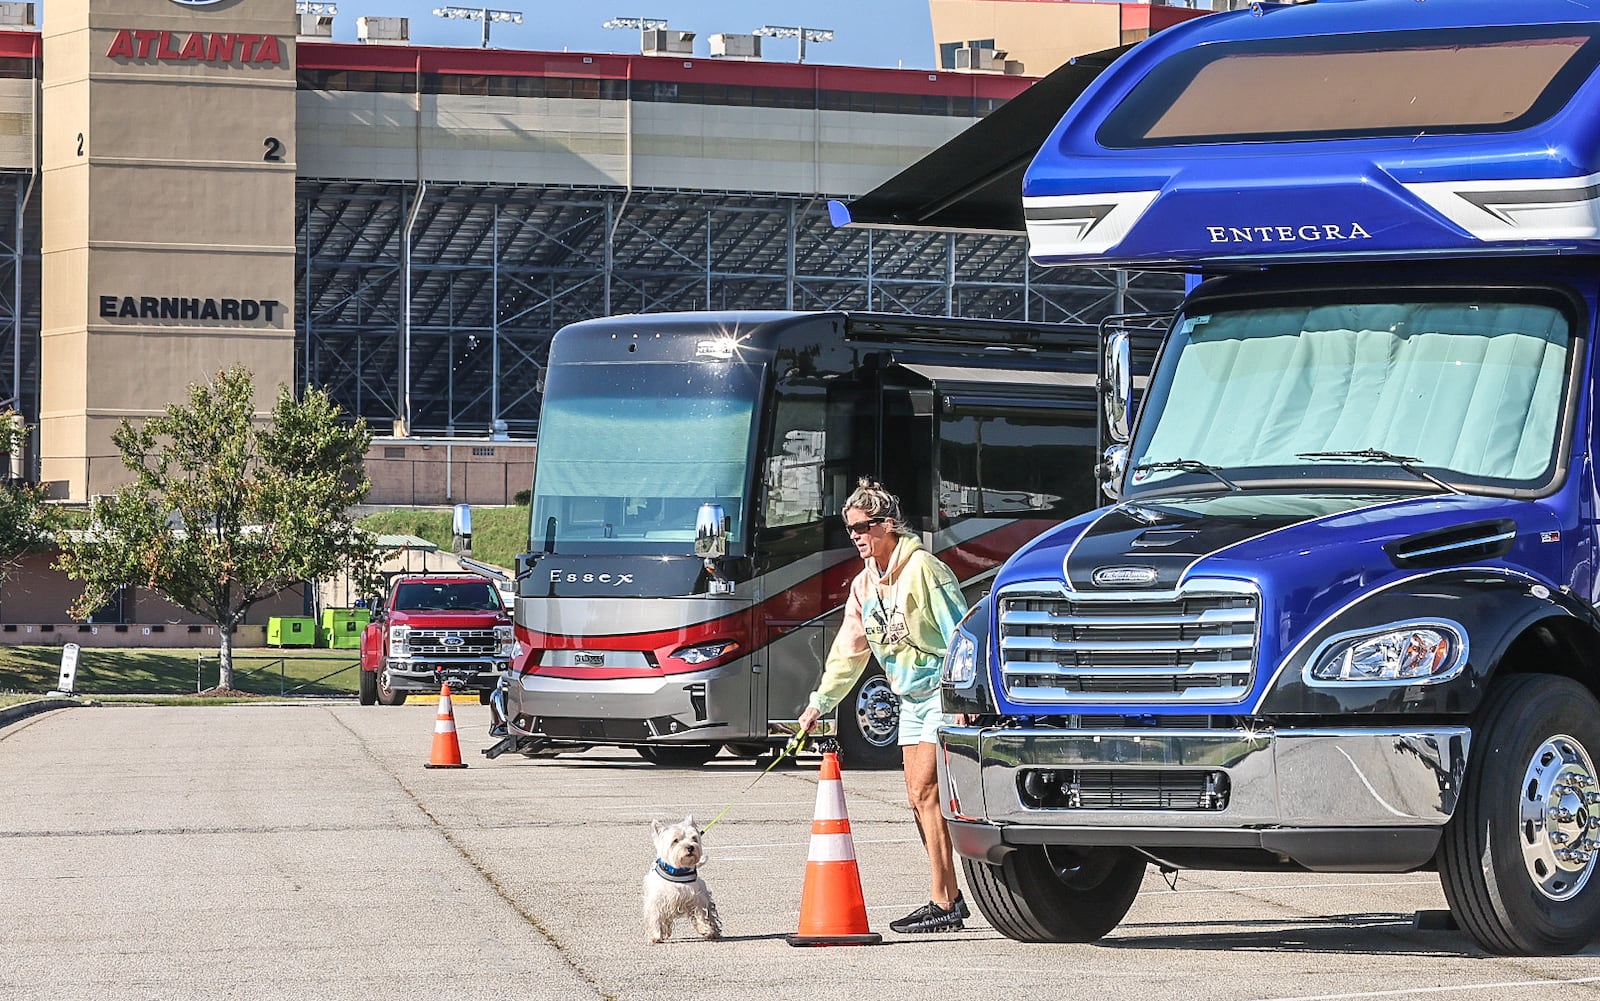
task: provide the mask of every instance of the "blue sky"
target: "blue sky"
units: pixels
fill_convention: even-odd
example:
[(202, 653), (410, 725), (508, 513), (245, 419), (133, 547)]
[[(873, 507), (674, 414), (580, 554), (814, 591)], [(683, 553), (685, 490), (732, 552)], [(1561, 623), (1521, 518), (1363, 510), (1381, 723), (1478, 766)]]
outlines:
[[(490, 31), (493, 48), (638, 53), (637, 31), (604, 29), (601, 24), (614, 17), (625, 16), (667, 19), (671, 28), (696, 32), (695, 55), (708, 56), (708, 37), (716, 32), (748, 33), (765, 24), (827, 28), (837, 33), (834, 42), (807, 44), (807, 62), (884, 67), (932, 68), (935, 63), (928, 0), (645, 0), (609, 0), (565, 2), (546, 0), (494, 0), (492, 7), (523, 12), (523, 24), (493, 24)], [(356, 41), (356, 18), (363, 16), (403, 16), (409, 18), (413, 44), (474, 47), (481, 43), (481, 22), (439, 18), (432, 11), (445, 3), (417, 0), (339, 0), (334, 27), (336, 41)], [(768, 60), (794, 61), (798, 50), (795, 39), (763, 38), (763, 57)]]

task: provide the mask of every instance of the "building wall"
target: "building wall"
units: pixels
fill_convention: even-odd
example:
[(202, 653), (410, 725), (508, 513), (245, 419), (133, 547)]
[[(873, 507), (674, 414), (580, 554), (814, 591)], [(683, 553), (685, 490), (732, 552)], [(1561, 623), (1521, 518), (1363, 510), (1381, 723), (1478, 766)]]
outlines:
[[(82, 584), (52, 566), (58, 555), (53, 551), (26, 555), (0, 582), (0, 644), (49, 645), (70, 642), (91, 645), (211, 646), (217, 642), (216, 630), (204, 618), (176, 607), (154, 591), (132, 587), (124, 595), (119, 613), (99, 615), (84, 623), (74, 619), (66, 611), (82, 592)], [(305, 615), (307, 588), (295, 586), (251, 607), (236, 635), (240, 645), (261, 645), (268, 617)]]
[[(922, 114), (761, 103), (754, 91), (811, 101), (819, 94), (890, 94), (1003, 102), (1031, 83), (961, 74), (641, 57), (518, 52), (458, 55), (451, 50), (402, 49), (311, 43), (300, 48), (302, 68), (331, 71), (341, 78), (322, 87), (304, 81), (297, 101), (299, 175), (321, 179), (426, 180), (447, 183), (532, 184), (802, 194), (855, 195), (866, 191), (974, 123), (980, 115)], [(556, 87), (574, 85), (591, 97), (503, 96), (493, 92), (529, 78), (551, 79)], [(731, 87), (752, 93), (753, 106), (675, 99), (678, 91)], [(495, 84), (479, 95), (428, 92), (430, 87), (479, 85), (486, 76)], [(350, 75), (385, 76), (374, 92), (352, 87)], [(463, 58), (473, 59), (471, 76), (463, 77)], [(417, 66), (429, 84), (418, 87)]]
[(34, 167), (36, 122), (39, 105), (38, 80), (6, 78), (0, 80), (0, 170), (30, 170)]
[(295, 29), (294, 5), (278, 0), (240, 0), (217, 7), (192, 7), (161, 0), (52, 0), (43, 36), (42, 181), (43, 192), (40, 432), (42, 477), (59, 496), (82, 501), (128, 479), (110, 439), (122, 419), (148, 417), (224, 367), (250, 368), (269, 406), (273, 387), (293, 380)]
[(517, 493), (531, 489), (536, 447), (534, 442), (459, 439), (376, 438), (363, 463), (372, 485), (365, 504), (415, 507), (464, 504), (502, 506), (514, 504)]
[(1144, 3), (1102, 2), (1098, 0), (929, 0), (933, 28), (935, 66), (938, 62), (941, 43), (994, 39), (994, 48), (1006, 51), (1006, 59), (1020, 62), (1022, 74), (1043, 77), (1075, 56), (1128, 44), (1185, 19), (1209, 13), (1204, 10)]

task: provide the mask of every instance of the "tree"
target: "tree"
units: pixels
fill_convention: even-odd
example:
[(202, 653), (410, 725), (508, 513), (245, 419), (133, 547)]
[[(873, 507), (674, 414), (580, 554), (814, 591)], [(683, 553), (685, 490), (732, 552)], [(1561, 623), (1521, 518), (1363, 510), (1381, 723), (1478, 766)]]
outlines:
[[(28, 552), (48, 548), (61, 522), (59, 510), (47, 503), (47, 490), (42, 484), (30, 483), (10, 477), (8, 461), (5, 467), (0, 467), (0, 580), (16, 567), (20, 557)], [(19, 416), (9, 411), (0, 412), (0, 451), (7, 459), (24, 448), (28, 429)]]
[(60, 568), (86, 585), (71, 614), (84, 618), (128, 584), (154, 589), (175, 604), (216, 624), (220, 635), (218, 690), (233, 689), (232, 632), (252, 605), (292, 585), (345, 571), (364, 584), (375, 582), (382, 554), (375, 537), (356, 526), (349, 512), (371, 487), (361, 463), (372, 437), (363, 420), (345, 423), (340, 409), (320, 390), (308, 390), (299, 401), (283, 387), (265, 425), (254, 420), (253, 386), (247, 369), (221, 371), (210, 384), (191, 386), (187, 403), (171, 403), (162, 414), (137, 425), (124, 420), (112, 438), (134, 480), (95, 505), (88, 530), (62, 534)]

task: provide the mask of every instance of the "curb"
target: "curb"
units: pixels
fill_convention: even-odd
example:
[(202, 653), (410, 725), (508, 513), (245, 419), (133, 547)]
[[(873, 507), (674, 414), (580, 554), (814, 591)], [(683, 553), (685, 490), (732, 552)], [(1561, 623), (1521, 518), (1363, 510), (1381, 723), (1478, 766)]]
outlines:
[(0, 709), (0, 728), (33, 715), (52, 710), (85, 706), (92, 704), (75, 698), (45, 698), (19, 704)]

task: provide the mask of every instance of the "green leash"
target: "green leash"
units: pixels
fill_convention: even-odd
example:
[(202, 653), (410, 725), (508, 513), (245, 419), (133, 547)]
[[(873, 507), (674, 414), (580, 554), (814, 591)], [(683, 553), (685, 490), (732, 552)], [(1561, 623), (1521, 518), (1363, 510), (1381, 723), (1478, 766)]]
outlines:
[(808, 732), (799, 732), (791, 739), (774, 758), (772, 762), (742, 791), (709, 822), (701, 828), (702, 832), (707, 831), (725, 816), (733, 806), (782, 761), (799, 753), (803, 750), (810, 736)]

